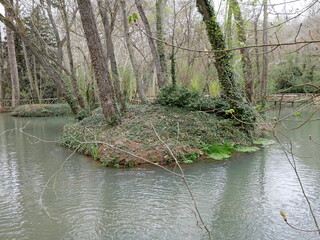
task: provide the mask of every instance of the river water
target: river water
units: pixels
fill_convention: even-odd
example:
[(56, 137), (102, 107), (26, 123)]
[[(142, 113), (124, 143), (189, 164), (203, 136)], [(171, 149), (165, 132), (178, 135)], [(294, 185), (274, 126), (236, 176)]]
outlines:
[[(53, 143), (40, 142), (16, 131), (0, 134), (0, 239), (146, 239), (166, 239), (170, 240), (181, 239), (208, 239), (206, 232), (198, 227), (186, 189), (180, 180), (156, 167), (120, 169), (107, 168), (89, 158), (76, 154), (66, 161), (61, 171), (45, 186), (50, 177), (57, 171), (72, 151), (60, 147)], [(306, 229), (315, 229), (314, 225), (293, 170), (278, 145), (273, 145), (255, 153), (249, 154), (238, 154), (225, 161), (205, 161), (190, 165), (183, 166), (203, 219), (211, 232), (214, 239), (239, 240), (274, 239), (320, 239), (319, 234), (302, 232), (289, 228), (282, 219), (278, 211), (283, 210), (287, 213), (288, 220), (294, 225)], [(320, 125), (318, 121), (313, 121), (294, 131), (287, 130), (282, 126), (282, 131), (291, 138), (294, 152), (300, 156), (296, 158), (299, 173), (316, 215), (320, 218), (320, 184), (320, 146), (309, 140), (309, 135), (313, 136), (314, 140), (320, 142)], [(56, 140), (68, 118), (14, 118), (6, 114), (0, 114), (0, 133), (8, 129), (25, 127), (24, 131), (47, 140)], [(302, 122), (286, 122), (288, 128), (296, 126)], [(301, 120), (298, 116), (293, 120)]]

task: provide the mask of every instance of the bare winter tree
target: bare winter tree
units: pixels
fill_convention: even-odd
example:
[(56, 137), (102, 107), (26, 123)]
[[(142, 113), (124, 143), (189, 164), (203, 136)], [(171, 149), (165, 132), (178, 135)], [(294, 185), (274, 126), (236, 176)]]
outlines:
[(153, 38), (153, 34), (152, 34), (150, 25), (145, 13), (142, 5), (141, 0), (135, 0), (136, 6), (138, 10), (140, 16), (145, 28), (145, 30), (148, 36), (147, 35), (149, 45), (150, 47), (156, 69), (158, 84), (159, 87), (161, 87), (165, 85), (165, 74), (162, 69), (159, 55)]
[[(106, 43), (107, 53), (108, 61), (109, 59), (112, 74), (113, 84), (115, 89), (117, 101), (119, 102), (122, 111), (126, 111), (126, 105), (125, 100), (122, 94), (120, 84), (120, 78), (118, 70), (117, 62), (114, 50), (114, 46), (112, 36), (112, 31), (113, 27), (111, 25), (108, 14), (106, 5), (107, 6), (111, 5), (110, 4), (109, 0), (105, 0), (105, 4), (102, 0), (98, 0), (98, 4), (99, 10), (104, 28), (104, 32), (106, 37)], [(116, 15), (116, 13), (113, 14)], [(116, 10), (117, 12), (117, 7)]]
[(145, 104), (147, 101), (142, 83), (142, 81), (141, 77), (139, 73), (138, 65), (136, 57), (134, 53), (134, 49), (131, 40), (131, 34), (129, 30), (128, 19), (127, 9), (125, 0), (120, 0), (121, 10), (122, 11), (123, 25), (125, 40), (129, 56), (136, 81), (136, 86), (140, 101)]

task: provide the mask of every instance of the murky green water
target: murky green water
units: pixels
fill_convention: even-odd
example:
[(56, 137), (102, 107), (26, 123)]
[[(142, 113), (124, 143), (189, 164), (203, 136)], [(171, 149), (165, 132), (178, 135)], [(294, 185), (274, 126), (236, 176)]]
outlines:
[[(153, 239), (207, 239), (206, 232), (197, 227), (194, 215), (190, 209), (190, 197), (180, 180), (155, 167), (145, 168), (119, 169), (106, 168), (96, 162), (77, 154), (68, 160), (62, 170), (48, 186), (43, 195), (43, 202), (52, 219), (41, 206), (40, 197), (47, 181), (60, 167), (63, 162), (72, 152), (62, 148), (53, 143), (42, 143), (15, 132), (0, 135), (0, 239), (144, 239), (148, 240)], [(279, 210), (286, 211), (289, 221), (302, 228), (313, 229), (314, 226), (294, 173), (278, 145), (274, 145), (255, 153), (238, 155), (229, 160), (221, 162), (202, 162), (184, 167), (204, 220), (212, 233), (213, 239), (242, 240), (271, 239), (319, 239), (319, 235), (314, 233), (302, 233), (287, 227), (279, 214)], [(311, 142), (307, 136), (311, 135), (320, 142), (320, 121), (313, 121), (294, 131), (283, 130), (292, 138), (294, 150), (300, 157), (296, 159), (300, 175), (317, 215), (320, 221), (320, 158), (320, 146)], [(7, 129), (23, 127), (30, 120), (24, 131), (48, 140), (55, 140), (59, 135), (62, 127), (67, 120), (62, 118), (23, 119), (13, 118), (6, 114), (0, 114), (0, 133)], [(290, 122), (288, 127), (296, 126), (300, 122)]]

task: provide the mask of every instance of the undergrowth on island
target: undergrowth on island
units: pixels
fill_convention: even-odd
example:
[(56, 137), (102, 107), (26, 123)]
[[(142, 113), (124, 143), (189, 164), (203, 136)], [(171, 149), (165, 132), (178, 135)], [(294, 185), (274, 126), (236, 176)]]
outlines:
[(197, 160), (204, 152), (202, 149), (204, 144), (221, 143), (228, 142), (233, 144), (234, 146), (247, 143), (249, 144), (251, 140), (246, 134), (234, 126), (238, 123), (232, 119), (223, 119), (218, 117), (214, 114), (210, 114), (200, 111), (191, 111), (187, 109), (177, 107), (156, 105), (135, 105), (129, 107), (120, 124), (112, 127), (105, 122), (101, 109), (94, 110), (91, 116), (77, 122), (65, 126), (60, 140), (60, 144), (66, 147), (74, 149), (77, 147), (79, 152), (89, 155), (100, 161), (105, 165), (114, 167), (123, 166), (130, 167), (146, 163), (120, 151), (116, 151), (103, 144), (97, 144), (91, 143), (97, 140), (107, 143), (119, 149), (131, 152), (146, 159), (158, 164), (174, 164), (174, 160), (170, 154), (157, 137), (152, 127), (152, 125), (164, 141), (170, 148), (176, 156), (178, 160), (183, 163), (191, 163)]

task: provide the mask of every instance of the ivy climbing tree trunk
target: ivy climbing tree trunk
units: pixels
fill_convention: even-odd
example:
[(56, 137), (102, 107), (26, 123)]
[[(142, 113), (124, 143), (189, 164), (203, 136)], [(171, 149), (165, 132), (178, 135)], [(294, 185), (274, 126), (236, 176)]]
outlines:
[(137, 61), (135, 57), (134, 52), (133, 46), (131, 42), (131, 34), (129, 30), (128, 19), (126, 4), (125, 0), (120, 0), (120, 2), (122, 13), (124, 32), (126, 44), (128, 50), (129, 56), (134, 74), (136, 81), (137, 93), (138, 91), (139, 98), (142, 103), (147, 103), (147, 98), (146, 100), (145, 92), (143, 87), (141, 78), (139, 73)]
[(110, 77), (107, 60), (103, 52), (103, 49), (96, 23), (92, 7), (90, 0), (77, 0), (83, 28), (87, 42), (91, 58), (92, 65), (98, 87), (101, 106), (104, 115), (106, 119), (109, 123), (117, 123), (120, 119), (115, 100), (114, 91)]
[(152, 37), (151, 27), (143, 9), (142, 5), (141, 0), (135, 0), (136, 6), (138, 10), (140, 16), (145, 28), (147, 35), (149, 46), (150, 46), (151, 52), (156, 69), (157, 78), (158, 82), (158, 86), (161, 87), (165, 85), (165, 75), (163, 71), (162, 70), (159, 55), (156, 46)]
[[(215, 52), (215, 65), (218, 74), (219, 80), (225, 96), (229, 102), (234, 112), (233, 114), (236, 119), (240, 120), (239, 124), (243, 126), (246, 132), (249, 134), (253, 124), (249, 124), (254, 120), (254, 116), (252, 111), (246, 103), (245, 99), (242, 98), (236, 85), (234, 74), (231, 68), (230, 62), (231, 58), (231, 53), (227, 51)], [(219, 25), (217, 21), (215, 13), (213, 8), (211, 5), (209, 0), (196, 0), (197, 7), (203, 18), (205, 24), (208, 37), (212, 50), (225, 50), (225, 40), (223, 34)]]
[[(244, 48), (240, 49), (242, 65), (243, 72), (245, 85), (245, 91), (246, 97), (249, 102), (252, 102), (253, 98), (253, 84), (252, 65), (251, 60), (249, 54), (249, 49), (245, 49)], [(238, 40), (242, 46), (246, 46), (246, 36), (244, 22), (242, 17), (241, 10), (239, 5), (238, 0), (229, 0), (229, 8), (232, 9), (232, 10), (236, 24), (237, 36)]]
[[(230, 102), (234, 105), (238, 102), (241, 101), (241, 97), (235, 83), (234, 74), (231, 68), (230, 64), (231, 56), (230, 52), (216, 52), (215, 55), (215, 66), (217, 70), (220, 83), (223, 90), (226, 96)], [(209, 41), (213, 50), (225, 50), (225, 40), (223, 34), (219, 25), (216, 18), (213, 7), (211, 5), (209, 0), (196, 0), (198, 9), (202, 16), (203, 16), (203, 20), (206, 26), (207, 36), (208, 34)]]
[[(11, 80), (12, 88), (12, 107), (15, 107), (19, 105), (20, 99), (20, 94), (19, 79), (17, 63), (16, 56), (15, 45), (14, 36), (14, 32), (8, 27), (6, 27), (7, 40), (8, 58), (9, 67)], [(5, 8), (7, 18), (11, 20), (12, 20), (13, 12), (13, 8)], [(10, 1), (11, 5), (13, 5), (13, 1)]]
[[(121, 108), (121, 112), (126, 110), (126, 105), (125, 100), (122, 94), (120, 84), (120, 78), (118, 70), (117, 63), (114, 50), (114, 43), (113, 45), (111, 26), (109, 19), (108, 14), (102, 0), (98, 0), (98, 4), (99, 10), (104, 28), (104, 31), (106, 39), (107, 56), (110, 63), (112, 75), (113, 82), (113, 86), (114, 86), (117, 100), (119, 103)], [(109, 4), (108, 0), (106, 2)]]

